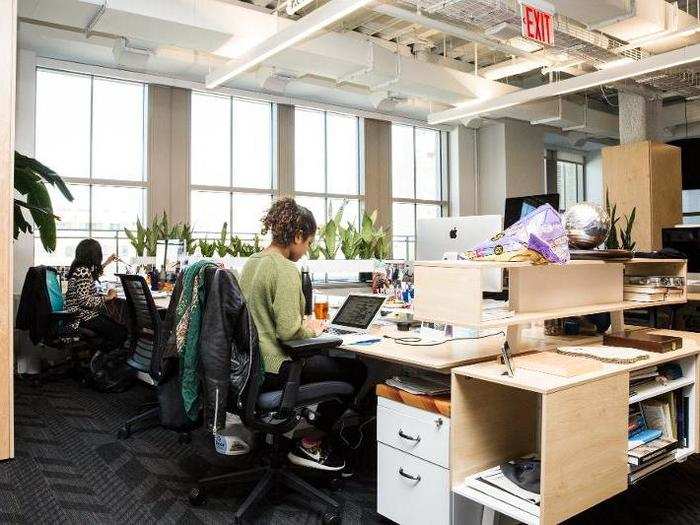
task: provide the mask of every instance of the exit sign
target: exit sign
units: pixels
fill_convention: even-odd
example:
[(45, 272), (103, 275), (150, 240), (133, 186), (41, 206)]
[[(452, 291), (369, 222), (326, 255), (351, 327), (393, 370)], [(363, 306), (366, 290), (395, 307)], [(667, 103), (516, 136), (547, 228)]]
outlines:
[(521, 3), (522, 27), (522, 36), (549, 46), (554, 45), (553, 12), (541, 9), (532, 5)]

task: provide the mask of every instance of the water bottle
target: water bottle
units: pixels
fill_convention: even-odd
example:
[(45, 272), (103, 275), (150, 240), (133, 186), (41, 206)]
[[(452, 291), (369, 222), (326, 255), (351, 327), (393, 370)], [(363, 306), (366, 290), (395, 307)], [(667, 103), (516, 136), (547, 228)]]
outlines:
[(308, 267), (303, 267), (301, 272), (302, 290), (305, 299), (305, 303), (304, 314), (308, 316), (312, 314), (313, 308), (313, 290), (312, 283)]

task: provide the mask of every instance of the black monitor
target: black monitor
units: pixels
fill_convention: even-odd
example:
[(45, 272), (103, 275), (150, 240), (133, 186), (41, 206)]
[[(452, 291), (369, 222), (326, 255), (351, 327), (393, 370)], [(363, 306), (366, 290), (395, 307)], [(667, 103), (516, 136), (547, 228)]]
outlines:
[(546, 204), (550, 204), (555, 210), (559, 211), (559, 205), (560, 197), (558, 193), (546, 194), (507, 198), (505, 204), (504, 223), (504, 227), (507, 228), (533, 211), (540, 206)]
[(681, 226), (662, 229), (662, 240), (663, 248), (671, 248), (684, 254), (687, 258), (687, 270), (689, 279), (695, 280), (700, 279), (700, 225), (696, 226)]

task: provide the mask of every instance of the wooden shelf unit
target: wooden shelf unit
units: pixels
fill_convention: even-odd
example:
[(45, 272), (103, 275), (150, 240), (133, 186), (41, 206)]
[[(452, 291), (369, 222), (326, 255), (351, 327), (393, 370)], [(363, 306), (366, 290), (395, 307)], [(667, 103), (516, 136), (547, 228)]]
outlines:
[[(676, 461), (682, 461), (698, 450), (698, 355), (700, 351), (700, 335), (684, 333), (684, 344), (682, 350), (654, 355), (649, 359), (629, 365), (606, 364), (600, 371), (572, 377), (562, 377), (516, 368), (514, 378), (502, 375), (505, 368), (495, 362), (475, 364), (454, 369), (452, 379), (452, 432), (451, 471), (453, 491), (470, 498), (474, 491), (465, 485), (465, 478), (509, 460), (535, 452), (540, 454), (541, 462), (540, 516), (527, 522), (547, 524), (559, 523), (626, 489), (628, 485), (627, 434), (630, 371), (661, 363), (679, 362), (687, 374), (672, 389), (680, 388), (689, 400), (689, 446), (676, 452)], [(499, 502), (499, 507), (475, 500), (523, 522), (523, 511), (504, 502)]]
[[(700, 353), (700, 335), (682, 332), (684, 339), (683, 349), (663, 354), (650, 354), (650, 358), (630, 365), (604, 364), (596, 371), (565, 377), (516, 367), (514, 377), (504, 375), (505, 367), (494, 360), (456, 368), (452, 372), (451, 483), (453, 491), (526, 523), (554, 524), (562, 521), (626, 489), (628, 485), (627, 436), (630, 371), (670, 361), (693, 362), (691, 375), (679, 385), (691, 400), (690, 446), (676, 452), (679, 461), (697, 450), (698, 430), (697, 360)], [(661, 275), (687, 277), (686, 260), (654, 259), (633, 259), (628, 261), (572, 261), (564, 265), (459, 261), (418, 261), (413, 264), (417, 292), (414, 307), (415, 319), (482, 328), (507, 325), (507, 339), (514, 354), (523, 347), (522, 331), (524, 326), (534, 321), (605, 312), (611, 312), (613, 330), (623, 330), (623, 310), (686, 303), (687, 291), (670, 300), (650, 303), (623, 300), (624, 275), (646, 276)], [(489, 497), (465, 485), (465, 479), (484, 470), (534, 452), (539, 453), (542, 462), (539, 516), (524, 515), (522, 510), (502, 501), (488, 501)], [(481, 321), (483, 289), (481, 271), (501, 268), (509, 273), (509, 308), (514, 312), (512, 317), (487, 322)]]

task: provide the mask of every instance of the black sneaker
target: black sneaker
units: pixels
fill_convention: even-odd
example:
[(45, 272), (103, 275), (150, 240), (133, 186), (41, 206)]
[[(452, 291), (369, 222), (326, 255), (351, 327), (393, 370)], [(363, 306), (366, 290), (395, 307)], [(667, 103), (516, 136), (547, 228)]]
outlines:
[(321, 441), (318, 445), (310, 446), (305, 446), (299, 441), (288, 454), (288, 458), (291, 463), (296, 465), (319, 470), (330, 471), (341, 471), (345, 466), (345, 461), (331, 448), (327, 446)]

